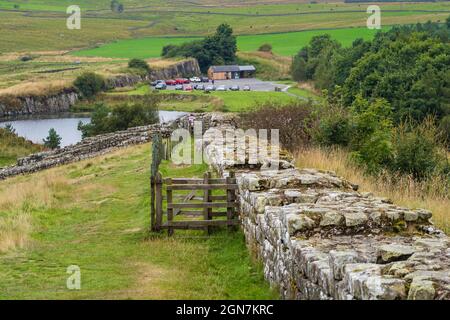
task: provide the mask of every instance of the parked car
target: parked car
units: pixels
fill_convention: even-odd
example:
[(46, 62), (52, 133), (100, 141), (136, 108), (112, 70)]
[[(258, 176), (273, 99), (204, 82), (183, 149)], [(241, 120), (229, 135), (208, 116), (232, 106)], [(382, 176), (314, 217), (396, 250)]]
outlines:
[(195, 85), (194, 88), (197, 90), (203, 90), (201, 91), (205, 90), (205, 86), (202, 84), (197, 84), (199, 85)]
[(190, 83), (189, 79), (181, 78), (177, 78), (176, 80), (175, 78), (176, 84), (188, 84)]
[(183, 90), (183, 85), (182, 84), (178, 84), (175, 86), (175, 90)]
[(161, 82), (162, 83), (158, 83), (155, 87), (156, 90), (164, 90), (168, 87), (167, 86), (165, 83)]
[(221, 85), (217, 87), (216, 91), (226, 91), (227, 90), (225, 85)]
[(249, 85), (245, 85), (243, 88), (243, 91), (251, 91), (251, 89)]
[(194, 88), (190, 85), (188, 85), (184, 87), (184, 90), (187, 91), (192, 91), (193, 89)]
[(155, 86), (160, 83), (165, 83), (165, 81), (163, 80), (157, 80), (150, 83), (152, 84), (150, 85)]
[(190, 82), (192, 82), (196, 83), (201, 82), (201, 79), (198, 77), (192, 77), (188, 80), (190, 80)]
[(201, 77), (201, 82), (206, 83), (210, 82), (209, 81), (209, 78), (207, 77)]
[(166, 85), (176, 85), (177, 84), (175, 80), (167, 80), (165, 81)]
[(207, 85), (209, 86), (206, 86), (205, 91), (207, 92), (214, 91), (216, 90), (215, 86), (211, 85)]
[(231, 86), (229, 90), (234, 91), (239, 91), (240, 89), (241, 88), (237, 85), (232, 85), (234, 86)]

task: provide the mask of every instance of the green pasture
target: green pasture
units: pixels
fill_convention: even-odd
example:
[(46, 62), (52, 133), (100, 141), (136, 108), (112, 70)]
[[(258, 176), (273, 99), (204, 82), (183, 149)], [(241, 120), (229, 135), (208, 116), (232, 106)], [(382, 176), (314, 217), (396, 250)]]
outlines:
[[(313, 36), (324, 34), (329, 34), (335, 39), (339, 41), (345, 46), (349, 46), (356, 38), (370, 39), (376, 34), (377, 30), (370, 30), (366, 28), (343, 28), (345, 29), (323, 30), (316, 30), (297, 32), (271, 34), (249, 35), (237, 36), (238, 49), (241, 51), (256, 51), (261, 44), (268, 43), (272, 44), (274, 53), (285, 56), (290, 56), (295, 54), (299, 49), (307, 44)], [(165, 45), (174, 44), (179, 44), (200, 38), (170, 37), (149, 37), (147, 38), (121, 40), (95, 48), (73, 52), (75, 56), (95, 56), (115, 58), (152, 58), (159, 57), (162, 49)]]

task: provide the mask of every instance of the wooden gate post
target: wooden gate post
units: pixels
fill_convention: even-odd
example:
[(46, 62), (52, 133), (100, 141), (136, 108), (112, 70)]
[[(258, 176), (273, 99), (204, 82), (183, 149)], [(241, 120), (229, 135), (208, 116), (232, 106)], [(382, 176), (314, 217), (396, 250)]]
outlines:
[[(203, 210), (204, 220), (211, 220), (212, 218), (212, 208), (208, 208), (206, 206)], [(211, 196), (211, 190), (205, 188), (203, 198), (203, 202), (206, 203), (210, 202)], [(208, 185), (209, 184), (209, 180), (211, 175), (209, 171), (204, 174), (204, 182), (203, 180), (204, 185)], [(211, 235), (211, 227), (206, 225), (205, 229), (209, 236), (210, 233)]]
[(150, 199), (150, 205), (151, 209), (150, 213), (151, 223), (151, 231), (157, 231), (156, 228), (156, 223), (155, 204), (155, 178), (156, 177), (152, 176), (150, 178), (150, 194), (151, 192)]
[[(228, 229), (233, 231), (234, 227), (232, 224), (232, 220), (234, 219), (235, 214), (234, 207), (227, 207), (227, 211)], [(226, 189), (227, 198), (227, 202), (228, 204), (233, 203), (235, 196), (235, 191), (230, 189)], [(228, 186), (232, 184), (235, 177), (235, 172), (230, 170), (229, 175), (226, 179), (226, 183)]]
[(173, 209), (171, 206), (172, 202), (172, 191), (170, 188), (172, 182), (171, 178), (167, 178), (165, 182), (167, 187), (166, 191), (167, 199), (167, 222), (169, 226), (168, 229), (168, 235), (171, 236), (173, 235), (174, 231), (174, 229), (169, 225), (172, 223), (174, 215), (173, 213)]
[(163, 213), (162, 210), (162, 177), (160, 172), (158, 172), (155, 177), (155, 184), (154, 182), (155, 188), (155, 205), (156, 217), (155, 230), (157, 231), (161, 231)]

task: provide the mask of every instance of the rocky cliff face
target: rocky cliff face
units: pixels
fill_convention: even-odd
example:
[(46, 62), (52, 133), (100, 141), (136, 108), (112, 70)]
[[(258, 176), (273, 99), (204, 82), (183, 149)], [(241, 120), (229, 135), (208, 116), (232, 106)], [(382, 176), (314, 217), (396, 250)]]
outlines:
[[(53, 113), (66, 112), (78, 101), (79, 96), (74, 88), (69, 88), (55, 94), (38, 96), (8, 96), (0, 97), (0, 118), (9, 116), (22, 115), (45, 113)], [(143, 76), (135, 75), (120, 75), (107, 79), (107, 85), (111, 88), (132, 86), (140, 82), (158, 79), (165, 79), (181, 77), (188, 77), (200, 75), (200, 70), (197, 62), (194, 58), (189, 60), (181, 61), (165, 68), (152, 71), (150, 75)]]
[(0, 118), (8, 116), (21, 115), (45, 113), (56, 113), (69, 111), (70, 107), (75, 104), (78, 99), (78, 95), (74, 89), (67, 89), (62, 92), (47, 96), (34, 96), (12, 97), (4, 97), (0, 98)]
[(197, 76), (201, 75), (201, 73), (198, 63), (196, 59), (190, 59), (175, 64), (163, 69), (152, 71), (151, 76), (152, 80), (163, 79), (171, 79), (179, 77), (188, 77)]

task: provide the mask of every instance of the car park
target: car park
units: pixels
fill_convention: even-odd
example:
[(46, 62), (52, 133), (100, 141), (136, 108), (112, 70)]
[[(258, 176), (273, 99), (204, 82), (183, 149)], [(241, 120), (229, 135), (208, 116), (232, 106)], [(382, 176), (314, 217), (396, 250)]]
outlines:
[(243, 91), (251, 91), (251, 89), (249, 85), (245, 85), (243, 88)]
[(167, 86), (165, 83), (161, 82), (162, 83), (158, 83), (155, 87), (156, 90), (164, 90), (168, 87)]
[(234, 86), (231, 86), (229, 90), (234, 91), (239, 91), (240, 89), (241, 88), (237, 85), (232, 85)]
[(201, 77), (201, 82), (206, 83), (210, 82), (209, 81), (209, 78), (207, 77)]
[(178, 84), (175, 86), (175, 90), (183, 90), (183, 85), (182, 84)]
[(226, 91), (227, 90), (225, 85), (221, 85), (217, 87), (216, 91)]
[(176, 85), (177, 84), (175, 80), (167, 80), (165, 81), (166, 85)]
[(190, 80), (190, 82), (192, 82), (196, 83), (201, 82), (201, 79), (198, 77), (192, 77), (188, 80)]

